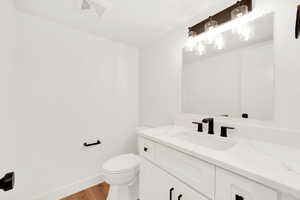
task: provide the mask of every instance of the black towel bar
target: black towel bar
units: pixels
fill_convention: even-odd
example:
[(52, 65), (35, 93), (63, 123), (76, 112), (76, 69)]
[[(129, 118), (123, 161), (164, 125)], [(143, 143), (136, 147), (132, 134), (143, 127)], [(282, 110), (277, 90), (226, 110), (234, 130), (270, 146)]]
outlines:
[(86, 147), (94, 146), (97, 145), (101, 144), (100, 140), (96, 140), (98, 141), (95, 143), (91, 143), (89, 144), (85, 142), (83, 145)]

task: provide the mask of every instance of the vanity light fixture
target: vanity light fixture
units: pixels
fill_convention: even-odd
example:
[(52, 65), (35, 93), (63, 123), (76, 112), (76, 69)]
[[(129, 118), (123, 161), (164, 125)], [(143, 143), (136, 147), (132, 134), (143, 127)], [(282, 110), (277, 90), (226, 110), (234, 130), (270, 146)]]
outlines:
[(220, 26), (228, 22), (237, 17), (238, 18), (251, 12), (252, 10), (252, 0), (241, 0), (236, 3), (229, 7), (228, 7), (214, 15), (196, 24), (189, 28), (189, 31), (194, 31), (198, 35), (200, 34), (208, 31), (208, 29), (214, 28), (217, 26), (215, 25)]
[(239, 18), (247, 14), (248, 14), (248, 7), (247, 5), (243, 5), (241, 1), (238, 1), (237, 3), (237, 7), (231, 11), (231, 19), (234, 19)]
[(225, 41), (224, 37), (220, 34), (216, 36), (214, 42), (214, 46), (217, 50), (221, 50), (225, 48)]
[(205, 31), (207, 32), (217, 27), (218, 23), (215, 19), (214, 21), (211, 15), (208, 19), (208, 22), (205, 23)]
[(202, 42), (198, 42), (195, 50), (196, 55), (201, 56), (203, 56), (206, 52), (206, 47)]
[(197, 42), (195, 38), (197, 36), (196, 32), (192, 31), (189, 31), (189, 35), (185, 45), (185, 50), (189, 52), (192, 52), (195, 48), (197, 44)]
[[(245, 17), (247, 18), (249, 12), (252, 11), (252, 0), (241, 0), (236, 3), (220, 12), (197, 24), (189, 28), (189, 36), (186, 42), (185, 47), (186, 51), (194, 52), (199, 55), (204, 55), (206, 52), (206, 45), (212, 45), (214, 49), (220, 50), (224, 49), (226, 43), (224, 38), (222, 34), (226, 28), (229, 31), (228, 26), (232, 26), (230, 28), (234, 34), (237, 34), (242, 41), (249, 41), (254, 34), (252, 27), (248, 24), (241, 23)], [(219, 31), (222, 29), (223, 31)]]
[[(250, 26), (249, 24), (243, 24), (233, 29), (233, 33), (234, 33), (238, 34), (241, 41), (249, 41), (254, 35), (254, 31)], [(231, 19), (234, 20), (235, 20), (244, 16), (248, 14), (248, 7), (247, 5), (243, 5), (241, 1), (238, 1), (237, 3), (237, 7), (231, 11)]]
[(249, 24), (246, 24), (239, 26), (233, 29), (233, 32), (237, 34), (238, 34), (240, 40), (243, 41), (249, 41), (254, 35), (254, 30)]
[(210, 16), (204, 26), (205, 32), (209, 33), (207, 35), (207, 44), (211, 44), (214, 43), (216, 36), (216, 35), (211, 32), (214, 29), (218, 26), (218, 22), (216, 20), (212, 20), (214, 19)]

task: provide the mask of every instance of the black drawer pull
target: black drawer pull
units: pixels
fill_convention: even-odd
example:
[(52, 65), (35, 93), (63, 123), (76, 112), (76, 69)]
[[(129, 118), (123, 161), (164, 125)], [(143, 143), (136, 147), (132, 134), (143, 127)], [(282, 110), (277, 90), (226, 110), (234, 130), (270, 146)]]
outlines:
[(236, 194), (235, 196), (235, 200), (243, 200), (245, 199), (241, 196)]
[(101, 144), (100, 140), (96, 140), (98, 141), (95, 143), (91, 143), (89, 144), (85, 142), (84, 145), (86, 147), (94, 146), (97, 145)]
[(170, 200), (172, 200), (173, 197), (172, 197), (174, 189), (175, 188), (171, 188), (169, 191), (170, 196), (169, 194), (170, 198)]
[(146, 147), (144, 147), (144, 152), (147, 152), (148, 150), (148, 148)]
[(178, 197), (178, 200), (182, 200), (181, 199), (183, 196), (181, 193)]

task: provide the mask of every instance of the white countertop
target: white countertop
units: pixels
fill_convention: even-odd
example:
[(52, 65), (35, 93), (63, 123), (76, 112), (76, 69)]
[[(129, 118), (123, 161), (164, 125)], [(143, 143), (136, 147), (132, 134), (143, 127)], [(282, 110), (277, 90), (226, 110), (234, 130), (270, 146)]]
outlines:
[[(282, 192), (295, 196), (296, 198), (300, 198), (300, 150), (296, 148), (252, 140), (236, 136), (232, 136), (225, 139), (236, 141), (236, 145), (227, 150), (219, 151), (198, 145), (193, 144), (189, 142), (178, 139), (175, 135), (180, 132), (191, 132), (191, 129), (179, 126), (166, 126), (143, 130), (138, 131), (139, 136), (149, 139), (158, 143), (163, 144), (190, 155), (206, 161), (217, 166), (231, 171)], [(194, 131), (195, 134), (208, 134), (206, 133), (199, 133)], [(221, 137), (216, 135), (210, 137)]]

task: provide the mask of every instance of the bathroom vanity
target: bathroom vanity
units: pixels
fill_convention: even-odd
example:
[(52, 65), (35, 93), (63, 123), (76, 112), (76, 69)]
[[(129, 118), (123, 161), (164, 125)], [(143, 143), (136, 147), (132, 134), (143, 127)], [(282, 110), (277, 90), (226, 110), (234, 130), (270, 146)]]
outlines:
[[(227, 44), (226, 48), (218, 48), (210, 43), (208, 39), (198, 42), (198, 55), (193, 51), (183, 50), (182, 60), (181, 113), (198, 115), (171, 126), (160, 127), (139, 131), (139, 152), (142, 157), (140, 176), (140, 200), (147, 200), (288, 200), (300, 199), (300, 136), (296, 134), (288, 134), (287, 131), (276, 132), (273, 120), (274, 106), (275, 71), (273, 31), (274, 15), (270, 13), (228, 30), (214, 28), (218, 30)], [(236, 34), (240, 29), (252, 35), (248, 35), (247, 40), (241, 40)], [(254, 128), (263, 125), (269, 128)], [(193, 35), (189, 39), (197, 41)], [(200, 35), (197, 40), (203, 39)]]
[[(232, 135), (227, 138), (223, 138), (218, 135), (209, 135), (206, 133), (200, 133), (193, 129), (180, 126), (167, 126), (139, 131), (139, 152), (142, 157), (142, 161), (140, 175), (140, 200), (164, 200), (168, 199), (173, 200), (206, 200), (210, 199), (217, 200), (266, 200), (295, 199), (300, 198), (300, 173), (298, 173), (297, 163), (290, 162), (284, 158), (284, 154), (289, 155), (297, 155), (293, 148), (282, 150), (283, 147), (244, 138), (236, 135)], [(281, 157), (275, 157), (267, 151), (286, 151), (281, 153)]]

